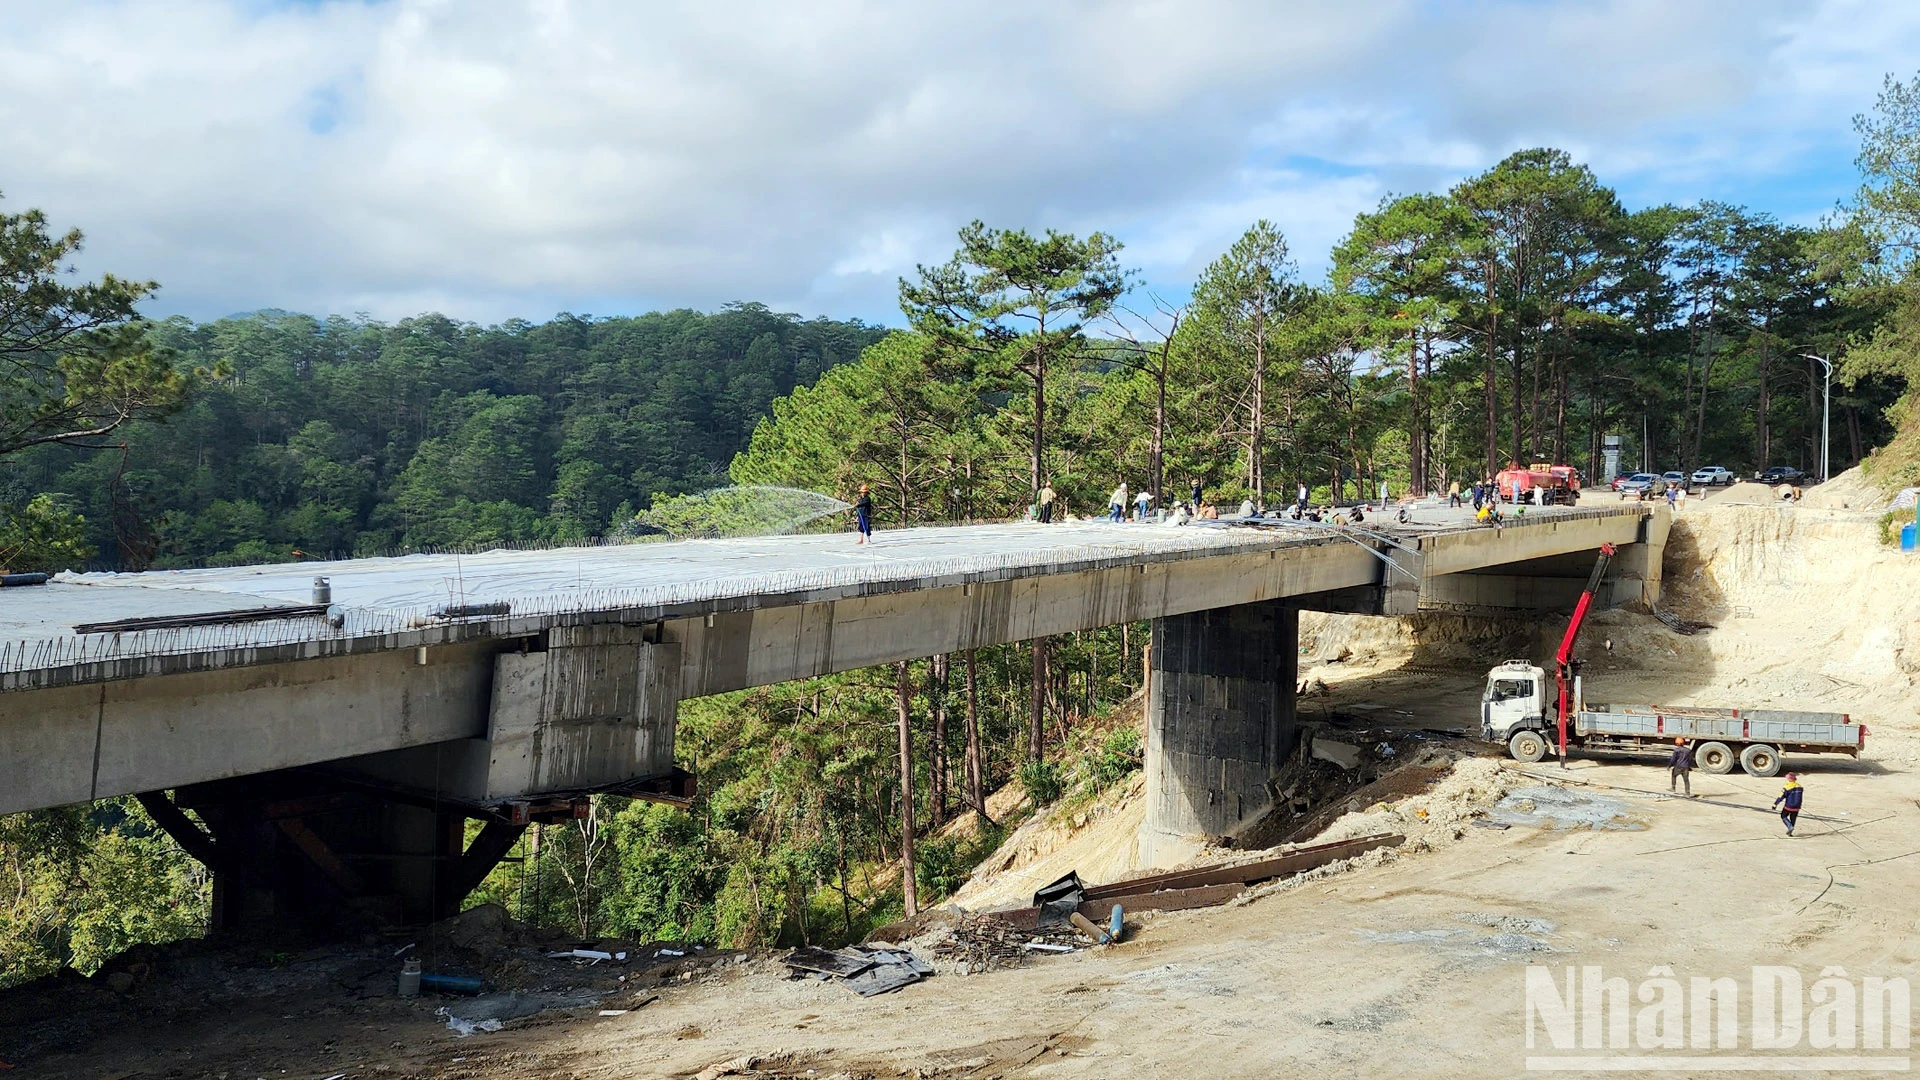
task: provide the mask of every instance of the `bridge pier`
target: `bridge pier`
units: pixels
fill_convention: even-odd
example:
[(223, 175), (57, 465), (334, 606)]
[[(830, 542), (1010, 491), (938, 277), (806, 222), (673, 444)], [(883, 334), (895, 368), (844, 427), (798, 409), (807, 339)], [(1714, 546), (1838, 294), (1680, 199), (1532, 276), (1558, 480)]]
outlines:
[(1193, 853), (1205, 837), (1221, 835), (1267, 809), (1272, 799), (1267, 785), (1296, 742), (1295, 694), (1297, 685), (1299, 608), (1285, 601), (1273, 600), (1154, 619), (1147, 702), (1146, 790), (1148, 805), (1139, 840), (1139, 856), (1148, 865), (1170, 865)]
[(530, 813), (492, 818), (468, 841), (469, 808), (338, 781), (306, 769), (184, 787), (171, 799), (163, 792), (144, 792), (138, 797), (150, 816), (214, 874), (213, 931), (279, 933), (294, 929), (323, 934), (357, 925), (423, 923), (451, 915), (520, 836), (529, 820), (571, 818), (586, 801), (557, 801)]

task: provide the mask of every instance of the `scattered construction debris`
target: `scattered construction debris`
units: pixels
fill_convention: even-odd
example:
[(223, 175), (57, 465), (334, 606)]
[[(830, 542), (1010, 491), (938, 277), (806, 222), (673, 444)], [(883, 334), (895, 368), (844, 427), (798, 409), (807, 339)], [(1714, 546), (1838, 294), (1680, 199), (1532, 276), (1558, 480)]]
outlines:
[(624, 951), (615, 952), (585, 948), (574, 948), (567, 950), (550, 952), (546, 955), (551, 959), (567, 959), (584, 960), (590, 963), (598, 963), (604, 961), (612, 961), (624, 963), (629, 955)]
[(849, 979), (872, 966), (872, 962), (865, 954), (852, 950), (829, 950), (808, 946), (793, 950), (782, 960), (789, 968), (802, 972), (817, 973)]
[(934, 968), (905, 948), (857, 945), (838, 950), (828, 950), (812, 947), (796, 948), (783, 959), (793, 978), (843, 979), (849, 988), (864, 997), (887, 993), (920, 981), (934, 974)]
[(1104, 945), (1119, 941), (1124, 929), (1124, 913), (1121, 905), (1114, 905), (1108, 925), (1103, 928), (1076, 910), (1070, 914), (1070, 922), (1097, 945)]
[(1069, 873), (1036, 891), (1033, 897), (1033, 905), (1036, 910), (1035, 924), (1040, 930), (1069, 924), (1073, 915), (1077, 913), (1084, 899), (1085, 888), (1076, 871)]
[(993, 970), (1021, 966), (1030, 960), (1034, 952), (1027, 945), (1038, 942), (1062, 947), (1062, 951), (1076, 951), (1078, 934), (1071, 925), (1044, 929), (1022, 929), (1005, 920), (989, 914), (962, 914), (955, 920), (923, 939), (930, 954), (958, 974), (978, 974)]

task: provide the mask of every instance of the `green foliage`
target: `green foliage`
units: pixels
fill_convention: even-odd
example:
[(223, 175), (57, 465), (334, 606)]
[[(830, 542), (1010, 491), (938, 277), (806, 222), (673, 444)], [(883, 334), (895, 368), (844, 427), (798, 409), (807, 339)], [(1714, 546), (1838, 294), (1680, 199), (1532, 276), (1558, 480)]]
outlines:
[(1883, 546), (1898, 547), (1901, 529), (1915, 520), (1912, 512), (1902, 510), (1883, 513), (1877, 522), (1879, 541)]
[(1094, 752), (1085, 759), (1087, 782), (1094, 790), (1105, 790), (1124, 780), (1142, 768), (1144, 759), (1144, 747), (1140, 729), (1128, 723), (1109, 732)]
[(93, 551), (85, 539), (85, 520), (70, 508), (70, 498), (40, 493), (23, 507), (12, 510), (0, 505), (0, 572), (50, 572), (83, 567)]
[(108, 273), (96, 281), (67, 282), (83, 239), (78, 229), (54, 237), (42, 212), (31, 209), (19, 214), (0, 214), (0, 355), (6, 362), (0, 365), (0, 456), (31, 447), (86, 443), (108, 435), (130, 420), (164, 415), (179, 406), (206, 372), (181, 369), (149, 339), (135, 308), (154, 293), (154, 283), (126, 281)]
[(957, 838), (948, 836), (929, 839), (918, 847), (916, 854), (916, 880), (920, 893), (920, 902), (924, 905), (936, 904), (957, 890), (972, 870), (972, 863), (963, 859), (963, 843)]
[(864, 350), (858, 362), (834, 369), (816, 383), (774, 403), (772, 416), (757, 426), (750, 444), (729, 470), (735, 483), (784, 485), (830, 491), (849, 501), (862, 481), (869, 483), (882, 521), (901, 524), (969, 518), (983, 502), (990, 517), (1018, 496), (1015, 487), (1003, 482), (984, 487), (976, 477), (976, 462), (991, 459), (1005, 445), (983, 429), (982, 421), (994, 414), (981, 386), (941, 376), (932, 363), (933, 351), (926, 338), (897, 332)]
[(134, 424), (120, 429), (126, 452), (34, 448), (12, 456), (0, 478), (0, 504), (23, 504), (38, 491), (72, 491), (89, 543), (109, 565), (169, 567), (289, 558), (295, 549), (320, 556), (604, 535), (659, 493), (672, 496), (716, 486), (774, 398), (853, 358), (882, 335), (861, 323), (802, 319), (742, 303), (710, 315), (685, 310), (606, 320), (564, 315), (542, 325), (516, 321), (485, 328), (429, 314), (391, 324), (270, 312), (200, 324), (174, 318), (144, 330), (152, 352), (218, 374), (164, 425)]
[(1017, 780), (1031, 804), (1036, 807), (1049, 804), (1059, 799), (1066, 787), (1059, 766), (1048, 760), (1028, 760), (1021, 764), (1017, 773)]
[(209, 876), (154, 825), (133, 799), (122, 799), (0, 817), (0, 952), (0, 986), (13, 985), (69, 966), (90, 974), (106, 960), (137, 943), (170, 941), (205, 931), (211, 896)]
[(1871, 387), (1876, 381), (1897, 381), (1906, 389), (1892, 411), (1900, 430), (1879, 468), (1868, 470), (1873, 479), (1888, 491), (1913, 482), (1920, 473), (1920, 396), (1920, 265), (1915, 262), (1920, 246), (1920, 74), (1905, 83), (1888, 75), (1873, 113), (1854, 118), (1862, 146), (1857, 161), (1863, 181), (1854, 201), (1847, 229), (1824, 247), (1828, 267), (1848, 282), (1847, 299), (1875, 317), (1855, 329), (1839, 368), (1849, 388)]
[(944, 381), (962, 384), (988, 395), (1011, 394), (1023, 389), (1029, 394), (1029, 411), (1006, 410), (1005, 419), (1028, 435), (1028, 482), (1019, 503), (1023, 505), (1050, 477), (1049, 383), (1061, 369), (1085, 358), (1085, 322), (1105, 316), (1126, 289), (1127, 275), (1116, 260), (1121, 245), (1110, 235), (1095, 232), (1084, 239), (1050, 230), (1038, 238), (1023, 230), (994, 229), (976, 221), (959, 231), (960, 249), (949, 262), (935, 267), (919, 266), (916, 282), (900, 282), (900, 305)]

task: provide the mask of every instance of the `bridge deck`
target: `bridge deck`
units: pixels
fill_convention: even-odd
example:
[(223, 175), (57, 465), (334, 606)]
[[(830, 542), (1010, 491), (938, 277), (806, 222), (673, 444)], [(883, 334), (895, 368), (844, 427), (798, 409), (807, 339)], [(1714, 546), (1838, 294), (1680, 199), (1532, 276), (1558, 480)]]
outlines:
[(847, 534), (786, 536), (439, 554), (137, 573), (64, 573), (45, 586), (0, 593), (0, 639), (39, 639), (71, 635), (75, 624), (309, 604), (315, 577), (329, 578), (333, 603), (354, 612), (427, 614), (452, 604), (509, 603), (515, 611), (556, 610), (554, 603), (591, 611), (617, 593), (645, 594), (655, 604), (680, 604), (740, 595), (994, 569), (1043, 568), (1090, 559), (1162, 557), (1299, 541), (1304, 535), (1243, 528), (1183, 528), (1079, 522), (1047, 526), (1019, 524), (913, 528), (879, 533), (871, 545), (855, 545)]
[[(1296, 545), (1359, 540), (1377, 547), (1384, 532), (1407, 539), (1476, 529), (1465, 513), (1424, 506), (1414, 526), (1368, 526), (1368, 535), (1286, 520), (1253, 525), (1228, 521), (1181, 526), (1085, 521), (912, 528), (880, 532), (872, 545), (855, 545), (847, 533), (442, 554), (138, 573), (62, 574), (46, 585), (0, 591), (0, 673), (22, 673), (99, 660), (401, 634), (448, 622), (440, 613), (451, 605), (507, 604), (510, 626), (497, 626), (505, 633), (526, 633), (529, 622), (608, 612), (654, 616), (759, 605), (780, 596), (828, 599), (849, 592), (1056, 573), (1123, 562), (1161, 562)], [(316, 576), (329, 578), (337, 627), (317, 617), (228, 622), (120, 633), (76, 633), (77, 625), (309, 605)], [(1624, 508), (1585, 509), (1531, 509), (1529, 522), (1617, 514)]]

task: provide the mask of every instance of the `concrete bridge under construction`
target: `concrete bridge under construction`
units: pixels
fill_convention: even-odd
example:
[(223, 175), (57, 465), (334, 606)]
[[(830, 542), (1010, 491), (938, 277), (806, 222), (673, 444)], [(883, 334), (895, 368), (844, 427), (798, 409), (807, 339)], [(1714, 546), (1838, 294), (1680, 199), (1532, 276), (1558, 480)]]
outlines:
[(843, 535), (657, 543), (128, 574), (61, 575), (47, 584), (0, 591), (0, 814), (132, 794), (216, 876), (216, 926), (330, 911), (349, 903), (387, 920), (422, 920), (452, 911), (533, 821), (567, 819), (598, 791), (684, 802), (693, 780), (673, 766), (677, 703), (683, 699), (1127, 622), (1152, 620), (1144, 852), (1179, 838), (1221, 834), (1268, 807), (1267, 782), (1293, 748), (1299, 612), (1547, 611), (1571, 607), (1603, 542), (1620, 547), (1607, 604), (1654, 602), (1669, 519), (1663, 507), (1537, 508), (1497, 530), (1431, 509), (1432, 523), (1352, 529), (1282, 521), (1141, 525), (1082, 522), (904, 529), (857, 548)]

